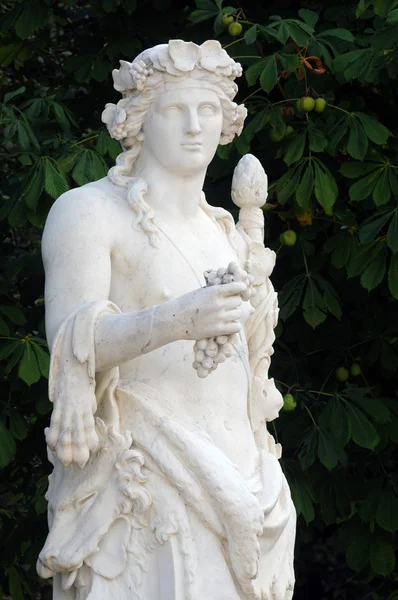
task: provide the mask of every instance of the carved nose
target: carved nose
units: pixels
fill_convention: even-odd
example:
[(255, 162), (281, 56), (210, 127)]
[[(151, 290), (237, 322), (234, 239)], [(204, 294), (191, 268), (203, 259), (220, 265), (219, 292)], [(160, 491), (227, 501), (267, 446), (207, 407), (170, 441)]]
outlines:
[(187, 134), (192, 135), (197, 135), (201, 133), (201, 129), (197, 113), (194, 111), (190, 111), (187, 115), (186, 121), (186, 125), (185, 130)]

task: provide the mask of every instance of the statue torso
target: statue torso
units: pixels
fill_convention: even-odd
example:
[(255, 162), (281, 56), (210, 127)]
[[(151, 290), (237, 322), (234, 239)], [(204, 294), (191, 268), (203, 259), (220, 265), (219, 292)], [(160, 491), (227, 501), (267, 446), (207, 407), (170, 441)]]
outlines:
[[(206, 269), (225, 267), (232, 261), (239, 262), (238, 257), (226, 234), (216, 220), (200, 209), (195, 221), (188, 219), (184, 222), (155, 218), (160, 229), (155, 248), (150, 244), (148, 236), (140, 227), (133, 227), (137, 217), (125, 199), (125, 190), (117, 188), (105, 180), (94, 183), (113, 198), (110, 226), (114, 228), (113, 245), (111, 252), (111, 283), (109, 297), (123, 312), (131, 312), (152, 306), (180, 296), (205, 284), (203, 273)], [(192, 366), (193, 358), (193, 342), (183, 340), (169, 344), (120, 366), (120, 376), (124, 379), (139, 381), (153, 387), (162, 395), (170, 413), (181, 423), (190, 427), (194, 426), (203, 428), (220, 448), (248, 475), (253, 471), (256, 451), (248, 416), (248, 400), (250, 373), (245, 335), (243, 330), (235, 344), (237, 352), (205, 379), (200, 379)], [(247, 317), (250, 310), (247, 302)]]

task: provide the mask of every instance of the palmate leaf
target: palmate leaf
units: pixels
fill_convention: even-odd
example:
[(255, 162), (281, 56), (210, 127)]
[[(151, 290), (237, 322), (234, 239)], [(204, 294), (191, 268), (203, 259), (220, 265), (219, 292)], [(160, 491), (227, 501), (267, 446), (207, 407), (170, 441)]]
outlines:
[(377, 169), (382, 167), (384, 163), (368, 161), (364, 162), (359, 161), (355, 161), (350, 160), (342, 164), (340, 169), (340, 173), (345, 177), (355, 179), (362, 176), (367, 174)]
[(348, 129), (349, 121), (350, 117), (347, 115), (342, 116), (332, 127), (329, 134), (329, 145), (332, 150), (336, 151), (337, 147)]
[(366, 154), (368, 147), (368, 139), (363, 128), (361, 123), (355, 118), (351, 118), (349, 125), (350, 129), (347, 146), (347, 151), (352, 157), (356, 159), (363, 160)]
[[(19, 339), (17, 340), (7, 341), (5, 344), (3, 340), (0, 341), (2, 342), (0, 346), (0, 360), (3, 360), (7, 358), (18, 348), (20, 344), (20, 340)], [(7, 335), (9, 334), (9, 331), (6, 331)], [(4, 335), (4, 332), (1, 332), (2, 335)]]
[(352, 185), (349, 190), (350, 201), (359, 201), (364, 200), (372, 194), (376, 184), (383, 170), (383, 167), (375, 170), (370, 173), (365, 177), (361, 179)]
[(303, 439), (301, 443), (299, 448), (298, 455), (300, 462), (301, 468), (304, 470), (308, 469), (316, 460), (316, 456), (318, 440), (317, 429), (314, 427), (312, 427), (306, 431)]
[(65, 128), (69, 128), (70, 122), (74, 122), (73, 115), (61, 104), (54, 101), (50, 101), (50, 104), (54, 113), (55, 118), (60, 125)]
[(326, 302), (324, 296), (319, 289), (312, 277), (308, 277), (307, 285), (302, 304), (304, 320), (314, 329), (320, 324), (324, 322), (327, 316)]
[(323, 152), (326, 147), (328, 143), (328, 139), (325, 136), (320, 130), (315, 127), (311, 127), (308, 129), (309, 143), (309, 147), (312, 152)]
[(256, 24), (255, 24), (247, 30), (244, 34), (244, 39), (247, 45), (251, 45), (252, 44), (256, 41), (258, 32), (258, 29)]
[(22, 148), (26, 149), (28, 148), (30, 144), (30, 140), (28, 132), (26, 127), (23, 121), (19, 120), (17, 120), (17, 130), (18, 142)]
[(278, 80), (278, 75), (276, 59), (275, 55), (272, 55), (265, 58), (263, 62), (263, 68), (260, 77), (260, 84), (262, 88), (268, 93), (274, 88)]
[(24, 345), (24, 348), (21, 360), (20, 360), (18, 368), (18, 374), (19, 378), (23, 380), (29, 386), (38, 381), (41, 377), (41, 373), (36, 354), (33, 350), (31, 343), (27, 340)]
[(44, 187), (46, 191), (49, 195), (55, 199), (65, 192), (69, 189), (69, 185), (65, 176), (63, 172), (59, 170), (57, 163), (48, 157), (46, 157), (44, 164)]
[(298, 13), (301, 18), (307, 25), (313, 29), (315, 28), (315, 26), (319, 19), (319, 16), (317, 12), (307, 9), (303, 8), (298, 11)]
[(215, 18), (218, 14), (218, 10), (216, 9), (214, 10), (195, 10), (191, 13), (190, 14), (188, 18), (194, 23), (198, 23), (211, 19)]
[(339, 461), (339, 450), (336, 445), (334, 438), (330, 435), (328, 431), (318, 428), (318, 457), (321, 463), (329, 470), (331, 470), (336, 467)]
[(245, 138), (249, 143), (253, 138), (256, 133), (262, 130), (266, 123), (266, 121), (269, 117), (268, 109), (266, 108), (261, 110), (246, 124), (244, 129), (240, 137), (245, 136)]
[(49, 354), (44, 351), (38, 344), (32, 342), (31, 345), (34, 352), (36, 356), (37, 362), (41, 375), (48, 379), (49, 375), (50, 362), (50, 358)]
[(357, 50), (342, 54), (336, 57), (333, 62), (333, 67), (335, 71), (342, 72), (347, 80), (358, 79), (361, 81), (366, 80), (370, 65), (373, 58), (373, 50), (368, 48)]
[(319, 424), (324, 428), (329, 428), (331, 435), (336, 441), (338, 445), (342, 448), (346, 445), (351, 437), (351, 428), (343, 402), (337, 397), (335, 397), (330, 399), (325, 407), (322, 411), (319, 418)]
[(17, 228), (21, 227), (26, 224), (27, 219), (26, 208), (24, 205), (23, 201), (20, 197), (19, 199), (17, 199), (8, 215), (8, 221), (11, 228)]
[(376, 447), (380, 440), (379, 435), (374, 427), (360, 409), (350, 403), (346, 403), (347, 415), (349, 419), (351, 427), (351, 433), (352, 439), (358, 446), (372, 450)]
[(376, 206), (380, 206), (389, 202), (391, 197), (391, 192), (389, 180), (389, 170), (386, 166), (380, 174), (379, 178), (377, 181), (373, 190), (373, 199)]
[(0, 305), (0, 312), (6, 316), (11, 322), (17, 325), (22, 325), (27, 322), (26, 318), (22, 310), (16, 306)]
[(306, 131), (301, 131), (295, 135), (291, 141), (287, 145), (285, 153), (284, 158), (285, 163), (289, 166), (301, 159), (303, 155), (305, 146), (306, 138)]
[(29, 0), (23, 4), (24, 7), (21, 13), (18, 17), (15, 23), (15, 30), (18, 37), (25, 39), (31, 36), (33, 32), (45, 26), (49, 17), (49, 12), (45, 3), (41, 2), (41, 0)]
[[(263, 59), (251, 65), (247, 70), (246, 69), (245, 75), (248, 85), (251, 86), (255, 84), (258, 79), (264, 68), (265, 61)], [(276, 60), (275, 63), (276, 65)]]
[(386, 405), (376, 398), (366, 396), (368, 389), (363, 389), (355, 387), (347, 390), (344, 394), (344, 396), (356, 404), (360, 408), (367, 413), (378, 423), (383, 424), (389, 421), (391, 415), (390, 411)]
[(8, 582), (11, 595), (13, 600), (24, 600), (24, 595), (22, 586), (21, 581), (21, 576), (18, 572), (16, 568), (13, 566), (8, 569)]
[(335, 28), (333, 29), (325, 30), (317, 35), (317, 39), (324, 37), (335, 37), (342, 40), (349, 42), (353, 42), (354, 40), (354, 36), (349, 30), (340, 28)]
[(44, 186), (44, 166), (42, 161), (40, 159), (32, 169), (29, 174), (28, 180), (26, 185), (22, 191), (22, 196), (25, 201), (26, 205), (32, 210), (36, 210), (38, 202)]
[(356, 112), (355, 116), (359, 119), (367, 137), (376, 144), (381, 145), (386, 143), (388, 138), (390, 134), (389, 130), (376, 119), (366, 114)]
[(286, 125), (281, 113), (280, 109), (276, 106), (272, 106), (269, 112), (270, 124), (276, 135), (281, 136), (285, 133)]
[(277, 194), (278, 200), (281, 204), (285, 204), (288, 200), (294, 193), (299, 183), (300, 179), (301, 173), (304, 167), (305, 162), (300, 162), (295, 164), (293, 168), (289, 169), (277, 182), (275, 188)]
[(280, 318), (285, 321), (297, 308), (300, 303), (305, 284), (306, 279), (304, 275), (298, 275), (291, 280), (282, 288), (278, 294), (280, 313)]
[(301, 207), (305, 208), (310, 206), (310, 201), (312, 194), (314, 186), (314, 172), (313, 165), (310, 159), (301, 180), (297, 187), (295, 196), (297, 204)]
[(310, 493), (308, 489), (305, 485), (300, 482), (291, 482), (291, 492), (293, 501), (298, 515), (302, 514), (307, 524), (314, 520), (315, 516), (314, 504)]
[(330, 260), (333, 266), (339, 269), (347, 265), (352, 254), (356, 252), (360, 247), (357, 240), (356, 235), (346, 228), (344, 230), (331, 237), (324, 245), (324, 252), (331, 253), (331, 257)]
[(363, 287), (369, 291), (372, 290), (380, 284), (384, 277), (387, 267), (386, 263), (387, 257), (387, 247), (383, 242), (376, 245), (376, 251), (373, 255), (371, 260), (362, 273), (360, 281)]
[(292, 73), (299, 67), (300, 63), (297, 55), (293, 55), (289, 54), (288, 55), (282, 54), (277, 54), (276, 57), (277, 55), (280, 60), (280, 64), (282, 65), (282, 68)]
[(333, 207), (337, 199), (338, 193), (338, 187), (333, 176), (327, 167), (318, 159), (316, 159), (315, 166), (315, 184), (314, 186), (315, 196), (319, 203), (324, 209), (326, 214), (329, 215), (333, 214)]
[(81, 152), (78, 157), (74, 168), (72, 172), (72, 177), (80, 186), (90, 182), (97, 180), (106, 175), (107, 171), (107, 166), (102, 156), (90, 149), (86, 149)]
[(331, 283), (322, 277), (318, 273), (314, 273), (312, 277), (317, 283), (321, 291), (322, 291), (326, 307), (329, 312), (338, 319), (340, 320), (342, 315), (342, 310), (338, 294), (335, 289), (331, 284)]
[(365, 245), (373, 241), (382, 229), (388, 222), (396, 211), (393, 209), (388, 208), (380, 210), (364, 221), (359, 230), (359, 239), (362, 245)]
[(23, 41), (5, 45), (0, 48), (0, 66), (5, 67), (9, 66), (16, 58), (23, 46)]

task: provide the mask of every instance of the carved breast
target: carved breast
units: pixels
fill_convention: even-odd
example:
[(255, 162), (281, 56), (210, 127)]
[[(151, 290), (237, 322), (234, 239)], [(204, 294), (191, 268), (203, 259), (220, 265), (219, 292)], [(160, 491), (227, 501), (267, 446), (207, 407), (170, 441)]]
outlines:
[(203, 273), (206, 269), (216, 269), (238, 259), (226, 236), (217, 225), (210, 222), (195, 235), (183, 224), (175, 229), (165, 225), (159, 230), (155, 248), (150, 242), (147, 235), (142, 231), (137, 231), (132, 225), (128, 227), (124, 226), (118, 244), (112, 254), (112, 281), (110, 297), (123, 311), (148, 307), (177, 297), (206, 284)]

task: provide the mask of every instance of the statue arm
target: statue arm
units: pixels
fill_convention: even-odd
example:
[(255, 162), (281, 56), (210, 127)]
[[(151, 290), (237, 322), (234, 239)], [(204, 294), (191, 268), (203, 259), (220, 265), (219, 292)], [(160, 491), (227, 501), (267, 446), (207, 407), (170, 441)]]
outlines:
[[(65, 318), (86, 302), (109, 300), (111, 279), (112, 225), (109, 221), (112, 217), (112, 212), (104, 209), (101, 198), (95, 197), (91, 191), (74, 190), (62, 196), (55, 204), (49, 214), (42, 241), (42, 252), (46, 275), (45, 294), (46, 316), (46, 330), (49, 345), (52, 349), (56, 333)], [(181, 335), (177, 327), (169, 327), (172, 316), (165, 306), (159, 306), (124, 314), (111, 314), (105, 313), (97, 319), (95, 331), (95, 359), (96, 371), (101, 371), (120, 364), (175, 340)], [(152, 326), (156, 317), (156, 327)]]
[[(42, 253), (46, 277), (45, 294), (47, 339), (51, 350), (57, 332), (63, 321), (78, 308), (87, 302), (109, 300), (111, 280), (111, 255), (113, 247), (113, 232), (118, 230), (119, 221), (112, 223), (115, 216), (108, 198), (99, 198), (97, 190), (77, 189), (66, 193), (57, 200), (49, 214), (42, 240)], [(121, 364), (169, 343), (182, 339), (197, 339), (233, 333), (239, 330), (239, 314), (224, 311), (238, 303), (240, 292), (245, 288), (244, 284), (233, 284), (198, 289), (164, 303), (129, 313), (100, 315), (96, 323), (95, 334), (95, 359), (96, 371), (102, 371)]]

